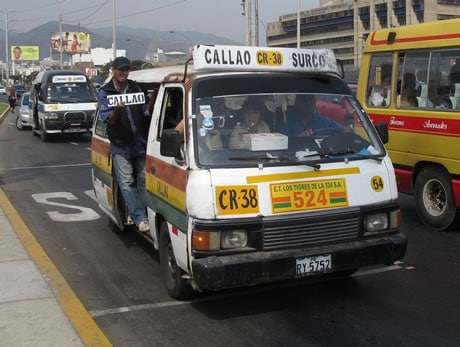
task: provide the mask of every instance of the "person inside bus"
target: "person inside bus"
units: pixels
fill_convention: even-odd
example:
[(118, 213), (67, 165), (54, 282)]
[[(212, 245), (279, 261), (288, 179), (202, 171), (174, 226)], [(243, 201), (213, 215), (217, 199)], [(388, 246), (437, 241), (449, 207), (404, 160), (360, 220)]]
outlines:
[(372, 106), (384, 106), (382, 107), (388, 106), (390, 102), (391, 88), (391, 74), (384, 74), (382, 78), (381, 84), (373, 87), (371, 93), (370, 102)]
[(410, 73), (405, 73), (402, 80), (398, 82), (398, 91), (399, 93), (396, 99), (396, 103), (398, 107), (402, 106), (411, 107), (417, 107), (418, 105), (416, 94), (416, 89), (415, 87), (416, 83), (416, 79), (414, 74)]
[(439, 93), (441, 89), (439, 85), (439, 82), (435, 80), (431, 80), (428, 84), (428, 99), (426, 105), (428, 108), (447, 109), (451, 109), (452, 107), (452, 103), (447, 96), (445, 96)]
[(317, 110), (316, 103), (316, 96), (309, 94), (298, 94), (295, 99), (295, 105), (287, 111), (287, 121), (279, 125), (279, 132), (288, 136), (299, 137), (318, 135), (330, 135), (344, 129), (344, 127), (330, 118), (320, 115)]
[(150, 118), (146, 116), (154, 105), (144, 104), (126, 105), (122, 103), (110, 107), (108, 103), (108, 96), (118, 94), (137, 93), (142, 91), (135, 81), (128, 79), (131, 66), (130, 60), (125, 57), (116, 57), (112, 63), (112, 79), (100, 89), (98, 96), (98, 105), (102, 121), (107, 122), (107, 133), (109, 138), (113, 164), (113, 168), (130, 216), (140, 232), (149, 232), (150, 228), (147, 217), (146, 202), (147, 194), (145, 184), (145, 167), (147, 138)]
[(246, 148), (247, 144), (246, 145), (244, 134), (270, 133), (270, 129), (266, 122), (262, 118), (262, 106), (256, 99), (252, 98), (248, 98), (244, 103), (241, 110), (243, 115), (242, 122), (238, 122), (233, 129), (230, 136), (229, 145), (229, 149)]

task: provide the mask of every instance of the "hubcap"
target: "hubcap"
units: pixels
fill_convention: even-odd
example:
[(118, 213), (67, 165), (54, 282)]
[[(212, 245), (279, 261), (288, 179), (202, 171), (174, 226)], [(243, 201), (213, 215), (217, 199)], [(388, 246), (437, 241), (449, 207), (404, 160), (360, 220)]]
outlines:
[(438, 180), (432, 179), (425, 184), (423, 191), (423, 202), (428, 213), (434, 216), (439, 216), (445, 211), (446, 205), (446, 193), (444, 187)]

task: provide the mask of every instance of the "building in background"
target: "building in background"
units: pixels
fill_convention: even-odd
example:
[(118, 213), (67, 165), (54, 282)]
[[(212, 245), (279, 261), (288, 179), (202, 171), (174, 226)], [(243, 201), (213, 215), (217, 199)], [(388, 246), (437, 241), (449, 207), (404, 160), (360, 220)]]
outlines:
[[(386, 0), (338, 0), (330, 1), (321, 0), (319, 8), (307, 10), (300, 12), (300, 47), (305, 48), (331, 48), (348, 69), (360, 67), (362, 53), (365, 41), (370, 32), (381, 29), (441, 20), (460, 17), (460, 0), (398, 0), (394, 1)], [(266, 42), (268, 46), (277, 47), (297, 47), (297, 12), (280, 16), (278, 21), (266, 24), (267, 34)]]

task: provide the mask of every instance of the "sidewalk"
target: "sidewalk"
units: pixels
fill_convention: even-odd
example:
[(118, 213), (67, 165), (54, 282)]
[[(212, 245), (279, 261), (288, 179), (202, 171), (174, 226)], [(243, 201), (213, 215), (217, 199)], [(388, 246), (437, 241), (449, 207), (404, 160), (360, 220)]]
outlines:
[[(37, 347), (64, 346), (68, 347), (93, 346), (112, 346), (51, 261), (0, 188), (0, 347), (11, 347), (32, 346)], [(5, 116), (5, 112), (0, 118), (0, 123)]]

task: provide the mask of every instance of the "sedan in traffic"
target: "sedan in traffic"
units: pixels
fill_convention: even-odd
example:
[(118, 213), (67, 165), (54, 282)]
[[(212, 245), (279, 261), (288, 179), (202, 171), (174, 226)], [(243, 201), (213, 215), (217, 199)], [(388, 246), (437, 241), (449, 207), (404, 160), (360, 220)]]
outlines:
[(33, 119), (32, 114), (29, 113), (29, 102), (30, 92), (24, 92), (20, 100), (19, 110), (18, 115), (16, 121), (16, 126), (18, 130), (23, 130), (26, 128), (32, 128), (33, 124)]

